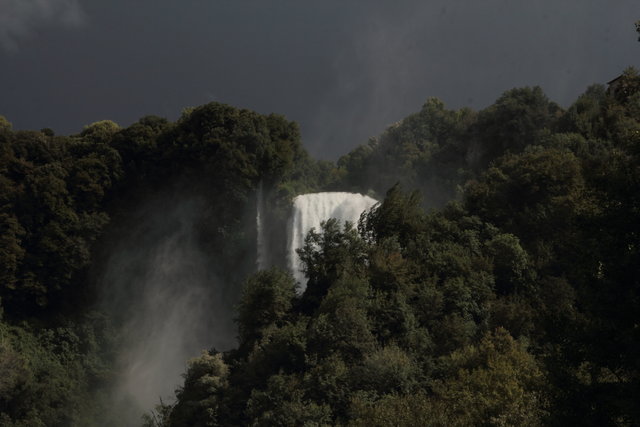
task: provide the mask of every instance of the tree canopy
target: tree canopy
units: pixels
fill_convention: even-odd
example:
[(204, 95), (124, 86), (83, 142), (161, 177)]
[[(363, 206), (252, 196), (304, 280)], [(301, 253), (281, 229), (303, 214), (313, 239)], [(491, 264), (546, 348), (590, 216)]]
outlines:
[[(608, 88), (592, 85), (566, 111), (548, 99), (539, 87), (512, 88), (483, 110), (450, 110), (432, 97), (417, 111), (333, 163), (316, 161), (303, 150), (297, 125), (276, 114), (264, 115), (215, 102), (186, 110), (176, 122), (149, 115), (125, 128), (107, 120), (90, 124), (77, 135), (59, 136), (49, 128), (38, 131), (13, 130), (10, 122), (0, 116), (0, 421), (4, 425), (95, 425), (109, 411), (99, 396), (116, 377), (113, 351), (119, 344), (117, 316), (94, 309), (100, 284), (92, 274), (111, 247), (111, 234), (126, 235), (127, 217), (138, 205), (171, 188), (172, 194), (198, 195), (204, 200), (193, 224), (199, 250), (236, 301), (237, 347), (225, 352), (209, 349), (190, 360), (174, 402), (164, 402), (143, 421), (147, 426), (290, 425), (639, 425), (640, 412), (634, 399), (640, 392), (640, 342), (637, 322), (640, 282), (640, 75), (630, 67)], [(255, 272), (256, 227), (255, 208), (261, 193), (272, 229), (265, 232), (271, 242), (280, 242), (293, 196), (319, 190), (351, 190), (375, 195), (382, 201), (353, 225), (330, 220), (308, 235), (299, 253), (309, 284), (300, 296), (291, 273), (281, 269), (283, 250), (273, 247), (274, 268)]]

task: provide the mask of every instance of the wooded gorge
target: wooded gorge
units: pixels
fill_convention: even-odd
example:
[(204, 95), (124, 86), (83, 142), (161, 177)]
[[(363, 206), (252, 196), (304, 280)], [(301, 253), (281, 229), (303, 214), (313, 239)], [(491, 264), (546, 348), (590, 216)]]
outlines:
[[(637, 317), (640, 294), (640, 75), (628, 68), (613, 87), (591, 86), (566, 110), (548, 99), (539, 87), (510, 89), (484, 110), (448, 110), (439, 99), (429, 98), (421, 109), (334, 162), (313, 160), (304, 150), (297, 125), (278, 115), (262, 115), (215, 102), (186, 110), (176, 122), (148, 115), (125, 129), (110, 121), (95, 122), (76, 135), (58, 136), (50, 129), (15, 132), (8, 120), (0, 117), (0, 306), (0, 424), (10, 426), (124, 425), (111, 404), (126, 319), (115, 308), (123, 303), (100, 304), (116, 286), (102, 279), (120, 240), (131, 234), (132, 217), (141, 224), (139, 245), (158, 217), (172, 225), (171, 206), (194, 201), (189, 216), (193, 253), (206, 268), (205, 286), (216, 286), (235, 323), (231, 348), (214, 348), (215, 337), (188, 364), (174, 401), (162, 401), (139, 422), (148, 426), (293, 425), (635, 425), (640, 423), (640, 331)], [(353, 191), (375, 196), (381, 203), (346, 228), (331, 220), (310, 234), (300, 255), (309, 284), (300, 296), (282, 259), (271, 269), (256, 271), (255, 194), (262, 185), (274, 220), (284, 222), (293, 196), (316, 191)], [(136, 279), (121, 288), (135, 295)]]

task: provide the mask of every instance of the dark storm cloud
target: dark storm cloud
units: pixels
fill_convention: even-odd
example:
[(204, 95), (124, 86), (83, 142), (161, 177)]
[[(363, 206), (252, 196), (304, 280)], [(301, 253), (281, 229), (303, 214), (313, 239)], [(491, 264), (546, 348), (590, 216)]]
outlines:
[(77, 0), (0, 0), (0, 48), (9, 51), (16, 50), (20, 42), (44, 26), (51, 26), (74, 27), (81, 26), (85, 21), (85, 16)]
[[(314, 156), (335, 159), (408, 114), (418, 110), (429, 96), (440, 97), (450, 109), (468, 106), (478, 109), (491, 104), (503, 91), (517, 86), (540, 85), (552, 99), (566, 106), (590, 84), (606, 82), (637, 61), (640, 50), (632, 24), (640, 15), (636, 1), (622, 0), (614, 2), (582, 0), (519, 2), (501, 0), (419, 1), (326, 1), (322, 2), (189, 0), (180, 3), (166, 0), (100, 1), (81, 3), (42, 0), (30, 4), (60, 4), (84, 12), (91, 24), (71, 32), (55, 26), (61, 15), (16, 15), (10, 19), (1, 14), (14, 30), (4, 30), (4, 38), (20, 48), (15, 52), (0, 52), (0, 111), (19, 128), (51, 127), (62, 133), (76, 132), (87, 123), (108, 117), (126, 126), (144, 114), (155, 114), (175, 119), (183, 108), (215, 100), (265, 113), (278, 112), (300, 123), (305, 144)], [(0, 0), (2, 6), (19, 2)]]
[[(450, 108), (466, 106), (482, 108), (491, 103), (504, 91), (517, 86), (541, 85), (551, 98), (566, 106), (590, 84), (607, 82), (627, 66), (635, 63), (639, 50), (633, 32), (633, 8), (630, 2), (618, 2), (614, 8), (604, 2), (555, 2), (459, 1), (431, 1), (418, 4), (402, 3), (393, 9), (382, 9), (369, 14), (366, 23), (354, 34), (350, 44), (344, 47), (336, 58), (335, 71), (340, 75), (339, 84), (333, 87), (313, 125), (313, 135), (321, 135), (320, 141), (332, 143), (336, 147), (348, 137), (347, 144), (362, 143), (368, 129), (372, 136), (391, 123), (418, 109), (428, 96), (440, 97)], [(338, 114), (334, 109), (336, 105), (342, 105)]]

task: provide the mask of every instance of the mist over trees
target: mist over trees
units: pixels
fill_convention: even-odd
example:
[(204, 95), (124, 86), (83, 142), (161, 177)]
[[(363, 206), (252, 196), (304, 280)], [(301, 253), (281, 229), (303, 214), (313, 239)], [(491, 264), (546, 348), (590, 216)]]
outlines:
[[(333, 163), (315, 161), (303, 150), (297, 125), (278, 115), (263, 115), (217, 103), (186, 110), (176, 123), (148, 115), (125, 129), (110, 121), (94, 122), (77, 135), (57, 136), (52, 130), (14, 131), (6, 119), (0, 117), (0, 306), (0, 422), (4, 425), (117, 425), (106, 397), (117, 376), (114, 365), (123, 319), (96, 303), (104, 291), (96, 276), (117, 244), (115, 236), (126, 236), (132, 213), (144, 203), (170, 193), (200, 200), (192, 220), (196, 247), (235, 308), (237, 347), (223, 351), (211, 348), (190, 360), (174, 402), (164, 402), (146, 416), (145, 425), (205, 426), (224, 425), (632, 425), (640, 423), (640, 414), (634, 397), (640, 393), (640, 348), (636, 315), (639, 298), (640, 75), (629, 68), (608, 88), (594, 84), (566, 110), (549, 100), (539, 87), (508, 90), (485, 110), (448, 110), (440, 100), (429, 98), (421, 109)], [(279, 268), (255, 272), (255, 197), (261, 185), (275, 225), (284, 222), (293, 196), (326, 189), (375, 194), (382, 202), (357, 223), (342, 227), (333, 220), (309, 235), (300, 255), (309, 281), (303, 294), (298, 296), (292, 274)]]

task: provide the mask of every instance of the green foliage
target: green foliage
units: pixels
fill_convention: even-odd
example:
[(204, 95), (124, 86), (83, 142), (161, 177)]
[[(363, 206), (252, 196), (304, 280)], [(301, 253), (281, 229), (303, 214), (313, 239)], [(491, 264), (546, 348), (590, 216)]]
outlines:
[(404, 393), (389, 394), (378, 400), (373, 400), (367, 394), (356, 394), (352, 400), (350, 410), (353, 418), (348, 425), (361, 426), (383, 426), (388, 425), (411, 426), (415, 425), (438, 426), (452, 425), (457, 426), (478, 425), (495, 426), (518, 425), (543, 425), (546, 415), (545, 398), (542, 392), (544, 377), (533, 356), (529, 354), (523, 346), (512, 339), (504, 330), (498, 329), (495, 333), (487, 334), (477, 346), (468, 346), (450, 355), (445, 362), (453, 374), (445, 380), (436, 381), (433, 395), (428, 395), (423, 392), (414, 394)]
[(153, 116), (146, 116), (130, 126), (115, 133), (109, 143), (119, 154), (122, 160), (122, 165), (127, 177), (127, 182), (122, 184), (122, 191), (126, 191), (127, 187), (135, 187), (139, 186), (154, 175), (154, 169), (159, 166), (160, 154), (157, 147), (159, 139), (163, 133), (168, 132), (172, 125), (165, 119)]
[(605, 88), (601, 85), (592, 85), (570, 106), (560, 121), (560, 127), (566, 132), (573, 132), (581, 134), (586, 138), (595, 138), (603, 135), (605, 131), (601, 110), (603, 104), (606, 98), (606, 93)]
[(224, 104), (211, 103), (193, 109), (182, 116), (173, 130), (159, 140), (159, 147), (163, 152), (163, 160), (171, 160), (170, 167), (191, 173), (198, 172), (197, 168), (207, 167), (207, 179), (216, 179), (228, 186), (227, 191), (239, 191), (245, 186), (250, 186), (261, 178), (271, 184), (289, 170), (296, 158), (302, 156), (297, 125), (277, 115), (263, 116), (248, 110), (240, 110)]
[(618, 77), (613, 90), (613, 97), (617, 103), (630, 108), (630, 103), (635, 100), (634, 96), (640, 91), (640, 76), (637, 70), (631, 66), (624, 70), (622, 75)]
[(5, 131), (9, 131), (12, 129), (12, 125), (5, 117), (0, 115), (0, 131), (7, 132)]
[[(477, 114), (467, 110), (447, 111), (439, 101), (430, 99), (421, 112), (388, 129), (385, 134), (339, 160), (337, 177), (348, 189), (379, 189), (399, 181), (422, 190), (406, 194), (399, 185), (392, 186), (382, 203), (360, 219), (357, 233), (351, 225), (342, 230), (332, 220), (310, 233), (300, 254), (309, 280), (305, 293), (297, 298), (288, 294), (281, 305), (269, 294), (264, 297), (266, 312), (261, 305), (242, 311), (240, 326), (256, 322), (239, 346), (251, 349), (226, 353), (230, 374), (226, 394), (218, 401), (234, 409), (234, 416), (219, 415), (218, 422), (242, 424), (449, 425), (633, 425), (640, 417), (629, 396), (640, 390), (637, 337), (634, 314), (638, 300), (638, 224), (638, 112), (636, 106), (635, 73), (627, 71), (619, 93), (594, 85), (565, 112), (547, 99), (538, 87), (510, 90), (493, 105)], [(450, 185), (446, 199), (455, 196), (451, 188), (469, 179), (460, 190), (462, 200), (425, 214), (420, 195), (433, 196), (431, 183)], [(254, 289), (273, 289), (273, 279), (267, 274), (252, 277)]]
[(273, 324), (282, 324), (288, 311), (291, 309), (295, 294), (295, 284), (293, 278), (289, 273), (276, 269), (262, 271), (251, 277), (245, 284), (238, 308), (238, 326), (241, 342), (250, 346), (262, 336), (262, 330)]
[(85, 127), (79, 135), (83, 138), (94, 143), (105, 143), (109, 142), (112, 138), (114, 134), (120, 130), (120, 126), (114, 122), (110, 120), (104, 120), (95, 122)]
[(251, 397), (247, 403), (247, 410), (249, 418), (249, 425), (256, 426), (286, 426), (290, 427), (302, 425), (307, 426), (326, 426), (331, 425), (331, 411), (327, 405), (319, 405), (312, 401), (306, 400), (295, 376), (275, 375), (269, 378), (267, 387), (265, 391), (253, 391)]
[(418, 188), (430, 196), (424, 202), (430, 206), (441, 206), (455, 195), (456, 187), (465, 176), (464, 170), (471, 150), (472, 126), (476, 119), (476, 113), (467, 108), (456, 111), (447, 110), (442, 102), (435, 98), (430, 98), (424, 105), (422, 110), (389, 127), (379, 138), (374, 138), (338, 160), (340, 184), (343, 188), (364, 192), (374, 191), (381, 194), (398, 182), (408, 188)]
[(26, 233), (15, 216), (3, 212), (0, 216), (1, 231), (0, 236), (0, 282), (10, 289), (15, 287), (17, 280), (16, 276), (26, 251), (21, 245), (21, 238)]
[(543, 373), (534, 357), (530, 354), (503, 329), (499, 329), (492, 333), (486, 335), (477, 346), (468, 346), (451, 354), (445, 362), (456, 373), (447, 381), (439, 383), (435, 386), (437, 398), (443, 400), (448, 419), (456, 425), (542, 425), (546, 412), (546, 404), (543, 392), (544, 379)]
[(531, 278), (532, 272), (528, 255), (526, 251), (521, 247), (519, 240), (516, 236), (509, 234), (499, 234), (486, 243), (487, 247), (487, 251), (493, 259), (495, 280), (496, 284), (496, 292), (500, 294), (508, 294), (521, 292)]
[[(12, 341), (3, 340), (1, 347), (2, 390), (1, 425), (90, 425), (89, 417), (98, 420), (104, 412), (99, 396), (89, 393), (89, 388), (104, 391), (111, 379), (105, 364), (111, 355), (104, 347), (100, 356), (92, 353), (105, 337), (81, 338), (92, 323), (83, 317), (88, 307), (94, 305), (98, 290), (90, 267), (96, 264), (109, 239), (104, 234), (121, 228), (133, 209), (169, 187), (176, 192), (209, 196), (204, 210), (194, 226), (198, 231), (200, 248), (213, 255), (222, 279), (237, 284), (254, 262), (245, 255), (254, 249), (254, 234), (247, 231), (244, 212), (260, 181), (270, 190), (297, 179), (294, 170), (305, 171), (305, 165), (316, 165), (318, 173), (307, 178), (307, 186), (314, 186), (321, 175), (328, 175), (327, 166), (315, 163), (300, 146), (298, 126), (277, 115), (266, 116), (220, 104), (210, 104), (187, 111), (176, 123), (148, 115), (124, 130), (108, 119), (88, 125), (80, 134), (69, 137), (56, 136), (50, 128), (38, 132), (12, 131), (10, 122), (0, 118), (0, 313), (4, 313), (8, 329), (22, 338)], [(273, 272), (271, 311), (259, 289), (254, 288), (254, 303), (263, 305), (264, 323), (255, 323), (247, 316), (247, 332), (259, 341), (261, 330), (289, 309), (294, 292), (292, 280), (281, 273)], [(169, 423), (169, 414), (202, 421), (213, 419), (209, 406), (217, 397), (207, 397), (195, 381), (189, 381), (180, 401), (191, 402), (175, 406), (160, 405), (158, 412), (147, 419), (148, 423)], [(77, 328), (67, 335), (57, 332), (57, 326), (77, 321)], [(288, 335), (282, 331), (267, 335), (285, 341)], [(274, 344), (272, 358), (279, 361), (278, 344)], [(191, 375), (200, 377), (196, 362)], [(50, 382), (42, 373), (49, 371)]]
[[(572, 120), (563, 118), (563, 113), (559, 106), (548, 99), (539, 87), (513, 89), (506, 92), (492, 105), (477, 113), (469, 109), (454, 111), (445, 109), (444, 104), (436, 98), (428, 99), (421, 111), (389, 127), (379, 138), (375, 138), (341, 158), (338, 162), (343, 187), (363, 192), (373, 189), (380, 194), (397, 182), (408, 188), (418, 188), (425, 196), (424, 205), (440, 207), (458, 195), (458, 187), (467, 180), (483, 170), (494, 160), (507, 153), (520, 153), (529, 146), (537, 144), (564, 123)], [(585, 123), (576, 117), (574, 126), (565, 123), (566, 128), (586, 130)], [(583, 108), (577, 107), (574, 112), (581, 113)]]
[(471, 211), (517, 236), (526, 242), (526, 247), (534, 256), (537, 262), (548, 262), (556, 255), (553, 246), (568, 243), (558, 238), (559, 234), (569, 232), (576, 216), (587, 202), (584, 193), (584, 181), (579, 160), (573, 153), (554, 149), (533, 150), (518, 156), (506, 156), (488, 170), (482, 182), (471, 182), (466, 191), (466, 203)]
[(368, 353), (375, 348), (375, 339), (370, 330), (370, 325), (367, 317), (367, 313), (359, 300), (353, 297), (336, 297), (329, 295), (325, 300), (309, 326), (308, 337), (309, 348), (320, 357), (328, 357), (336, 353), (344, 362), (358, 362)]
[(168, 425), (180, 425), (198, 427), (208, 427), (220, 425), (216, 422), (219, 410), (218, 396), (226, 385), (228, 373), (228, 367), (224, 362), (220, 354), (211, 354), (204, 351), (201, 356), (190, 360), (185, 378), (184, 387), (177, 391), (178, 402), (169, 412), (165, 412), (164, 417), (168, 417)]
[(392, 237), (396, 237), (402, 246), (406, 246), (407, 242), (420, 230), (423, 218), (423, 214), (420, 208), (420, 196), (418, 192), (414, 192), (407, 196), (401, 191), (400, 186), (396, 185), (387, 192), (385, 199), (378, 209), (373, 210), (366, 216), (361, 232), (370, 238), (376, 240), (380, 240)]
[(353, 378), (356, 389), (374, 392), (380, 395), (391, 393), (408, 393), (417, 386), (417, 380), (419, 372), (415, 363), (404, 351), (394, 345), (390, 345), (369, 353), (363, 360), (361, 365), (354, 367)]
[(304, 266), (303, 270), (309, 279), (304, 296), (303, 303), (313, 307), (317, 306), (321, 299), (326, 293), (333, 282), (346, 277), (358, 277), (365, 269), (366, 245), (360, 238), (352, 224), (347, 223), (342, 231), (339, 222), (332, 218), (322, 225), (322, 233), (311, 230), (305, 238), (305, 246), (298, 250), (298, 255)]
[(372, 400), (367, 394), (357, 394), (352, 398), (350, 409), (351, 419), (347, 425), (357, 427), (367, 427), (371, 426), (380, 427), (392, 425), (396, 426), (407, 427), (419, 425), (424, 426), (444, 426), (455, 425), (450, 417), (438, 406), (438, 402), (432, 402), (422, 393), (404, 395), (390, 394), (378, 400)]
[(227, 393), (214, 404), (236, 409), (240, 414), (218, 416), (217, 423), (317, 423), (345, 423), (354, 417), (353, 396), (363, 396), (370, 403), (413, 392), (432, 394), (437, 372), (443, 373), (443, 358), (476, 342), (486, 329), (491, 307), (493, 283), (491, 257), (504, 252), (510, 256), (501, 266), (504, 282), (524, 280), (528, 257), (514, 236), (501, 234), (476, 219), (467, 217), (460, 207), (453, 207), (444, 214), (425, 214), (419, 207), (419, 200), (395, 187), (384, 202), (372, 211), (360, 224), (361, 236), (349, 225), (340, 230), (335, 221), (324, 222), (321, 233), (311, 232), (300, 255), (310, 279), (303, 295), (295, 298), (290, 276), (276, 270), (257, 273), (247, 283), (239, 315), (240, 351), (228, 353), (228, 363), (231, 368)]
[[(0, 321), (0, 424), (9, 426), (88, 425), (105, 413), (98, 391), (112, 379), (109, 320), (86, 314), (93, 297), (89, 269), (109, 230), (117, 229), (135, 205), (170, 186), (174, 192), (208, 196), (200, 217), (195, 220), (199, 247), (211, 258), (221, 278), (235, 285), (253, 268), (254, 218), (243, 215), (260, 187), (273, 220), (285, 222), (290, 199), (299, 193), (324, 189), (348, 189), (387, 195), (359, 224), (342, 227), (331, 219), (309, 234), (299, 254), (309, 281), (305, 293), (297, 296), (292, 276), (278, 269), (257, 272), (238, 288), (238, 348), (224, 353), (209, 351), (190, 361), (175, 404), (162, 404), (144, 420), (151, 426), (282, 425), (639, 425), (640, 413), (633, 397), (640, 393), (640, 349), (636, 313), (640, 298), (640, 192), (640, 76), (630, 67), (607, 89), (592, 85), (565, 113), (536, 87), (509, 90), (484, 111), (449, 110), (437, 99), (428, 99), (423, 108), (340, 159), (337, 164), (312, 160), (301, 146), (298, 126), (277, 115), (266, 116), (216, 103), (188, 109), (175, 124), (151, 115), (124, 129), (109, 121), (95, 122), (73, 137), (56, 136), (53, 131), (13, 131), (10, 123), (0, 116)], [(424, 206), (441, 208), (427, 213)]]
[(0, 255), (3, 261), (1, 272), (3, 278), (0, 293), (7, 315), (14, 317), (24, 317), (69, 298), (75, 291), (74, 275), (89, 265), (92, 246), (110, 219), (102, 205), (107, 193), (121, 177), (120, 158), (117, 152), (106, 146), (64, 137), (52, 138), (37, 132), (8, 132), (0, 143), (2, 147), (0, 185), (5, 191), (0, 202), (0, 217), (3, 243)]
[(95, 387), (103, 384), (110, 374), (108, 355), (105, 351), (109, 333), (99, 317), (84, 319), (84, 327), (80, 328), (72, 326), (35, 331), (25, 326), (11, 326), (0, 322), (0, 419), (6, 426), (85, 426), (96, 425), (95, 415), (99, 409), (98, 397), (95, 393)]
[(560, 107), (547, 99), (540, 87), (511, 89), (506, 92), (491, 106), (479, 113), (476, 125), (481, 136), (482, 152), (481, 164), (487, 164), (504, 153), (518, 153), (523, 151), (527, 146), (535, 143), (545, 131), (553, 128), (556, 119), (561, 113)]

